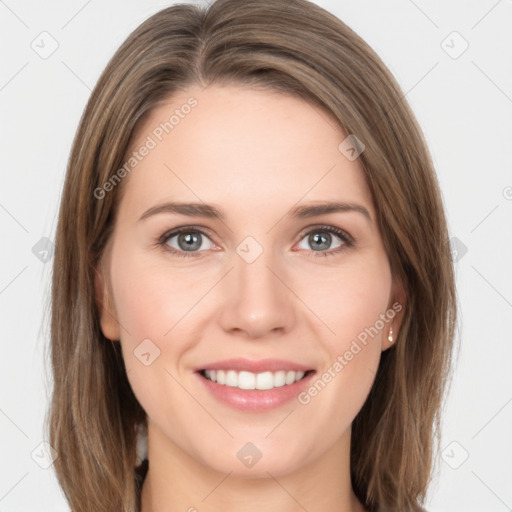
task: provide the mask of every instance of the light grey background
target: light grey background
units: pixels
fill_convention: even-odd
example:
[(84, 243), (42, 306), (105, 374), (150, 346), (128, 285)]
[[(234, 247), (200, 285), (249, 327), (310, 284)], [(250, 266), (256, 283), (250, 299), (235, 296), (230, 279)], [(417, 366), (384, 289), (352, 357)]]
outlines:
[[(443, 424), (443, 456), (430, 491), (428, 512), (512, 512), (512, 341), (510, 332), (512, 316), (512, 170), (510, 153), (512, 140), (512, 0), (451, 1), (403, 0), (328, 1), (316, 2), (341, 18), (373, 47), (396, 76), (425, 133), (441, 183), (454, 247), (461, 312), (461, 348)], [(2, 339), (0, 363), (0, 442), (2, 463), (0, 471), (0, 511), (68, 511), (51, 467), (42, 469), (48, 455), (43, 445), (42, 421), (48, 402), (50, 383), (46, 378), (43, 351), (49, 332), (43, 320), (48, 299), (51, 259), (41, 238), (54, 239), (57, 210), (71, 143), (83, 108), (98, 77), (116, 48), (142, 21), (171, 2), (108, 0), (37, 1), (0, 0), (0, 33), (1, 55), (0, 78), (0, 231), (1, 235), (0, 300)], [(53, 44), (59, 44), (53, 55), (46, 56)]]

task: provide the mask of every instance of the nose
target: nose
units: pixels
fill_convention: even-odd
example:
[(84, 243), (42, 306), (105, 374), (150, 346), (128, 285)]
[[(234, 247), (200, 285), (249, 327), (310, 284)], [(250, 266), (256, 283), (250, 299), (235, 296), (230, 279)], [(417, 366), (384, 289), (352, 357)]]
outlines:
[(235, 254), (233, 259), (234, 267), (223, 282), (221, 311), (219, 320), (222, 328), (227, 332), (242, 334), (249, 338), (261, 338), (268, 334), (285, 333), (290, 330), (296, 319), (296, 300), (288, 285), (285, 273), (272, 255), (270, 250), (265, 250), (258, 258), (250, 263)]

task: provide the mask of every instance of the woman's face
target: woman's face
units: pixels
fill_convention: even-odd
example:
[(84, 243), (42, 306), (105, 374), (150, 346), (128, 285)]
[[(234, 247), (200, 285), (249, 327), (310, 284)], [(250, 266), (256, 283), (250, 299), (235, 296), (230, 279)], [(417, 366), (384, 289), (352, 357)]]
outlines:
[[(376, 212), (357, 154), (342, 144), (347, 137), (325, 112), (292, 96), (239, 87), (189, 88), (152, 112), (145, 121), (130, 149), (138, 152), (131, 164), (112, 236), (104, 256), (103, 278), (97, 280), (98, 290), (108, 290), (111, 300), (100, 309), (103, 334), (110, 339), (120, 339), (129, 381), (150, 422), (150, 443), (182, 453), (215, 470), (248, 475), (285, 474), (349, 443), (351, 423), (360, 410), (372, 386), (382, 350), (389, 348), (388, 335), (392, 324), (395, 337), (402, 300), (393, 286), (390, 268), (376, 220)], [(213, 370), (224, 384), (208, 381), (199, 370)], [(312, 210), (327, 203), (338, 203), (339, 208)], [(285, 384), (301, 377), (301, 367), (306, 376), (294, 384)]]

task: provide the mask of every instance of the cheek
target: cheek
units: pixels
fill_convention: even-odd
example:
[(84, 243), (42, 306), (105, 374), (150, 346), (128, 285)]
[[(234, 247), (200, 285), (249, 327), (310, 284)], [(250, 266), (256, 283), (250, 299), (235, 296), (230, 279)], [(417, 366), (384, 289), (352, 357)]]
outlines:
[(325, 350), (328, 355), (323, 373), (317, 376), (320, 381), (312, 392), (313, 396), (326, 388), (330, 388), (323, 400), (332, 401), (333, 405), (332, 411), (339, 410), (339, 396), (343, 396), (343, 410), (347, 413), (347, 407), (355, 414), (362, 405), (371, 387), (379, 363), (382, 347), (382, 338), (386, 335), (392, 317), (387, 311), (391, 289), (391, 275), (387, 259), (381, 257), (363, 261), (362, 259), (325, 282), (320, 290), (316, 289), (313, 300), (322, 319), (332, 332), (322, 337)]
[(119, 251), (112, 269), (112, 279), (115, 296), (116, 312), (121, 326), (121, 342), (123, 357), (130, 386), (139, 402), (152, 418), (166, 418), (170, 425), (176, 416), (176, 408), (189, 406), (190, 398), (183, 392), (174, 379), (182, 379), (172, 362), (179, 360), (181, 353), (187, 348), (187, 339), (182, 343), (175, 343), (182, 338), (175, 335), (181, 326), (173, 327), (185, 313), (184, 309), (187, 302), (183, 297), (183, 283), (175, 273), (175, 280), (167, 270), (150, 262), (135, 251), (126, 250), (122, 255)]
[[(161, 265), (156, 265), (143, 256), (127, 251), (125, 255), (120, 255), (112, 272), (112, 277), (115, 293), (116, 312), (121, 325), (126, 328), (122, 332), (123, 340), (132, 343), (139, 343), (146, 338), (158, 340), (162, 340), (191, 305), (192, 294), (184, 292), (185, 283), (178, 272), (171, 272)], [(194, 276), (188, 275), (186, 281), (186, 285), (189, 290), (197, 289)]]
[(172, 266), (163, 258), (157, 263), (146, 255), (138, 253), (136, 248), (128, 250), (126, 245), (118, 243), (124, 249), (113, 253), (116, 257), (111, 269), (115, 300), (116, 312), (121, 326), (121, 341), (124, 361), (129, 381), (139, 401), (149, 410), (158, 405), (161, 394), (155, 392), (155, 388), (174, 397), (172, 401), (177, 405), (190, 399), (181, 395), (176, 389), (172, 376), (181, 380), (182, 376), (178, 367), (183, 354), (195, 343), (196, 339), (190, 332), (191, 323), (200, 324), (201, 320), (195, 307), (215, 281), (216, 275), (211, 271), (207, 277), (204, 272), (191, 271), (185, 272)]
[(336, 272), (331, 272), (328, 278), (322, 280), (310, 296), (320, 317), (331, 330), (331, 336), (326, 336), (325, 340), (329, 343), (330, 351), (338, 353), (347, 349), (350, 342), (360, 336), (364, 341), (364, 333), (377, 323), (378, 330), (383, 331), (384, 324), (379, 320), (385, 312), (389, 302), (391, 289), (391, 275), (387, 259), (380, 257), (358, 260)]

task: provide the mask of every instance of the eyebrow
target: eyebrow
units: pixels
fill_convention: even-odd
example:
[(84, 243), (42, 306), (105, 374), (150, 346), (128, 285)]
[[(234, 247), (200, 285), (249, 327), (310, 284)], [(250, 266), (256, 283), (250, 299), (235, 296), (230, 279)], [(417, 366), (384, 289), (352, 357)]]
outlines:
[[(142, 215), (139, 220), (140, 221), (152, 216), (163, 213), (174, 213), (192, 217), (202, 217), (225, 220), (225, 216), (221, 210), (214, 205), (203, 203), (189, 203), (169, 202), (163, 204), (154, 206), (145, 211)], [(343, 202), (320, 202), (307, 205), (300, 205), (293, 208), (288, 212), (287, 216), (291, 218), (308, 218), (327, 214), (343, 212), (357, 212), (366, 217), (370, 223), (372, 220), (370, 214), (366, 208), (358, 204)]]

